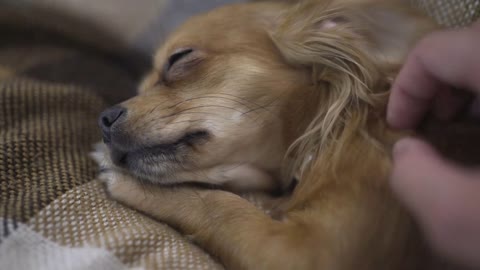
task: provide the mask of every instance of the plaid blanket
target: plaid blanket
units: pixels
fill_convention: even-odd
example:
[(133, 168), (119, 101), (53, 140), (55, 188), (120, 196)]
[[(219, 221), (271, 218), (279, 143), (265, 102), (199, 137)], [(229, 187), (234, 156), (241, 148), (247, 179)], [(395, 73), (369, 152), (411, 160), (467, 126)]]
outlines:
[(115, 59), (80, 48), (51, 45), (52, 37), (46, 36), (42, 39), (37, 36), (35, 42), (16, 39), (10, 34), (11, 39), (0, 44), (0, 269), (126, 269), (130, 268), (147, 269), (215, 269), (221, 267), (214, 259), (169, 227), (109, 200), (99, 182), (94, 180), (97, 173), (97, 166), (88, 156), (93, 144), (101, 139), (95, 119), (107, 105), (120, 101), (133, 93), (136, 78)]
[[(0, 31), (8, 34), (9, 38), (0, 40), (0, 269), (222, 269), (221, 265), (213, 258), (169, 227), (108, 199), (100, 184), (95, 179), (98, 167), (87, 156), (93, 144), (100, 139), (96, 124), (97, 116), (103, 108), (133, 94), (137, 78), (119, 58), (85, 46), (74, 44), (49, 33), (32, 35), (29, 29), (17, 30), (0, 24)], [(457, 26), (468, 24), (480, 16), (480, 0), (424, 0), (415, 2), (446, 26)]]

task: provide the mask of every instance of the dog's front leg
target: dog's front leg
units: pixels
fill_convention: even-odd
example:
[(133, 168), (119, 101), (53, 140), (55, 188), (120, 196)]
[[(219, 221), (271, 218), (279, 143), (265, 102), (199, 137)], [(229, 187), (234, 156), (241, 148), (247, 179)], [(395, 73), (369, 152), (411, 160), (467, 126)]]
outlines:
[(131, 207), (176, 227), (212, 254), (218, 257), (228, 269), (390, 269), (417, 269), (417, 259), (422, 256), (422, 247), (411, 242), (411, 220), (404, 215), (403, 210), (382, 190), (336, 185), (322, 188), (317, 200), (311, 201), (296, 210), (291, 210), (282, 221), (273, 220), (246, 200), (232, 193), (215, 190), (145, 186), (138, 181), (120, 174), (116, 177), (112, 173), (106, 182), (108, 191), (113, 198)]
[(318, 252), (304, 243), (303, 237), (312, 238), (312, 236), (306, 236), (301, 228), (297, 228), (291, 224), (273, 220), (246, 200), (234, 194), (224, 191), (150, 186), (146, 186), (126, 175), (114, 172), (109, 172), (102, 177), (107, 187), (107, 191), (112, 198), (159, 220), (167, 223), (177, 228), (186, 234), (191, 236), (193, 240), (212, 254), (217, 256), (229, 269), (313, 269), (319, 256), (308, 256)]

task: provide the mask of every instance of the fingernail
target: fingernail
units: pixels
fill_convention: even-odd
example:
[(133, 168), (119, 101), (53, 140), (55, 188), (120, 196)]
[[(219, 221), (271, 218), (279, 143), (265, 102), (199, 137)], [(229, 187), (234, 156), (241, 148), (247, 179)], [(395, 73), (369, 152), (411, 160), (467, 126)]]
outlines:
[(406, 139), (402, 139), (396, 143), (395, 144), (393, 148), (393, 156), (394, 160), (400, 157), (405, 154), (408, 150), (411, 144), (411, 139), (409, 138), (404, 138)]
[(391, 108), (390, 104), (386, 114), (386, 116), (387, 122), (390, 127), (395, 128), (396, 125), (398, 121), (395, 113), (393, 109)]

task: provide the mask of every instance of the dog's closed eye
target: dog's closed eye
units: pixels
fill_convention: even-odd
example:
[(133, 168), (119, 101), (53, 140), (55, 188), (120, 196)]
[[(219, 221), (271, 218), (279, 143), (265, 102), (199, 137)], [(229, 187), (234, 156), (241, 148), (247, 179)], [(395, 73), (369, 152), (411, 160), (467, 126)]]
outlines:
[(181, 48), (172, 53), (165, 63), (162, 74), (162, 79), (164, 83), (168, 85), (170, 83), (178, 80), (184, 77), (192, 67), (199, 63), (203, 58), (201, 52), (192, 48)]
[(178, 50), (171, 55), (168, 60), (165, 67), (165, 71), (167, 72), (178, 62), (193, 52), (193, 49), (189, 48), (185, 49), (182, 49)]

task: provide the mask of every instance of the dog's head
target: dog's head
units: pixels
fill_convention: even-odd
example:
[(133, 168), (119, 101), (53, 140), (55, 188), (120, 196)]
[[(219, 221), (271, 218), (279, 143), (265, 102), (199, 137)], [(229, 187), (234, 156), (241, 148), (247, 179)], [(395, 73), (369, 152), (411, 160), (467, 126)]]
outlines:
[[(136, 177), (156, 183), (200, 182), (230, 186), (236, 189), (248, 188), (263, 189), (287, 185), (291, 174), (296, 172), (328, 146), (342, 130), (348, 119), (357, 117), (358, 129), (372, 113), (383, 109), (384, 95), (388, 90), (388, 84), (414, 42), (431, 27), (430, 23), (396, 1), (350, 0), (322, 0), (298, 4), (276, 3), (255, 3), (227, 6), (190, 20), (168, 39), (155, 56), (153, 69), (141, 85), (137, 96), (105, 111), (99, 119), (111, 161), (117, 169), (127, 171)], [(281, 168), (288, 152), (287, 162), (296, 164), (289, 174), (281, 174)]]

